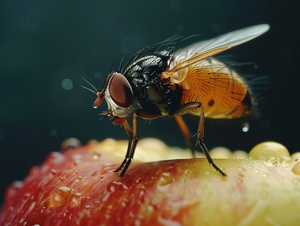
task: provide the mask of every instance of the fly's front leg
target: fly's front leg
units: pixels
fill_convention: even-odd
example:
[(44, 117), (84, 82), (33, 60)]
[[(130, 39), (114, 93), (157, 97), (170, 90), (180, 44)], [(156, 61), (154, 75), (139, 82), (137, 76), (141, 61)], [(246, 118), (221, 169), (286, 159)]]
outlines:
[(125, 158), (122, 163), (114, 172), (117, 172), (121, 170), (122, 169), (121, 174), (120, 172), (120, 177), (123, 177), (125, 174), (127, 170), (133, 159), (135, 149), (139, 138), (138, 135), (138, 130), (137, 123), (138, 115), (135, 113), (134, 112), (133, 119), (133, 131), (127, 121), (126, 120), (123, 124), (125, 130), (129, 137), (128, 147), (127, 150)]
[(222, 174), (222, 176), (226, 176), (226, 175), (213, 161), (213, 160), (209, 154), (208, 150), (205, 144), (204, 143), (204, 112), (202, 104), (200, 107), (200, 117), (197, 134), (197, 140), (196, 145), (198, 145), (200, 146), (208, 161), (218, 172)]

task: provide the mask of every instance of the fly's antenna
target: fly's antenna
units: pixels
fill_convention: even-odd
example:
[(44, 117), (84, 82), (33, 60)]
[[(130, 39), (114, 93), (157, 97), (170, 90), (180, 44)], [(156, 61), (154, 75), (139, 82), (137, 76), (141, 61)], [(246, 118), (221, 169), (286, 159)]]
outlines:
[(81, 87), (97, 95), (98, 91), (99, 92), (97, 88), (87, 80), (86, 79), (82, 77), (82, 79), (92, 87), (92, 89), (85, 86), (81, 85)]

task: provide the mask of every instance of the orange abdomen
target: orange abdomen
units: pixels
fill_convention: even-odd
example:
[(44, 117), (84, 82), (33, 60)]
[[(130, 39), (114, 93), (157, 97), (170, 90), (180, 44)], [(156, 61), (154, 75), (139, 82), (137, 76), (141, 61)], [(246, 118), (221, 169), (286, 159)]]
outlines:
[[(189, 66), (186, 72), (187, 74), (184, 80), (179, 84), (182, 89), (182, 95), (181, 104), (185, 104), (191, 102), (201, 102), (204, 109), (205, 117), (212, 118), (237, 118), (249, 113), (252, 103), (250, 91), (245, 81), (234, 71), (224, 64), (215, 59), (211, 58)], [(199, 115), (199, 110), (195, 109), (190, 112), (192, 114)]]

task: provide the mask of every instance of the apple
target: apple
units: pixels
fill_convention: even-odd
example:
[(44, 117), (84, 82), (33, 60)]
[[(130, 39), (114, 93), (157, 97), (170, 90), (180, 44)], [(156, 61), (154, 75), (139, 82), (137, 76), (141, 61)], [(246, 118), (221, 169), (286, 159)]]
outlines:
[(210, 166), (205, 158), (190, 159), (190, 152), (168, 147), (162, 142), (155, 139), (142, 139), (137, 147), (135, 159), (124, 177), (119, 177), (118, 173), (113, 172), (119, 165), (123, 159), (126, 148), (127, 142), (109, 139), (101, 142), (92, 141), (83, 147), (76, 139), (71, 139), (63, 143), (61, 152), (54, 152), (48, 155), (44, 163), (36, 167), (32, 167), (28, 175), (23, 182), (15, 182), (7, 188), (4, 205), (0, 214), (0, 225), (28, 225), (32, 226), (53, 225), (223, 225), (299, 225), (300, 219), (300, 172), (299, 153), (290, 156), (285, 147), (275, 142), (266, 142), (254, 147), (249, 156), (244, 152), (240, 151), (232, 152), (224, 148), (218, 148), (211, 151), (211, 155), (221, 158), (213, 161), (226, 172), (227, 176), (223, 177)]

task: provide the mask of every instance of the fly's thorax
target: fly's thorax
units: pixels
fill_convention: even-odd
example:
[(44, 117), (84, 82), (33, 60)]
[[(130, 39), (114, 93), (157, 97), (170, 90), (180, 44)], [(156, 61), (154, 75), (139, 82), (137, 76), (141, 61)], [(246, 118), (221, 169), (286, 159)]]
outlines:
[(138, 105), (145, 111), (149, 112), (163, 116), (167, 116), (171, 114), (173, 106), (177, 105), (178, 100), (178, 91), (171, 85), (169, 81), (165, 81), (160, 78), (161, 73), (165, 71), (169, 66), (169, 55), (164, 55), (167, 53), (158, 53), (158, 54), (146, 56), (140, 59), (133, 63), (125, 69), (125, 75), (128, 80), (132, 86), (133, 93)]

